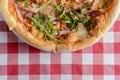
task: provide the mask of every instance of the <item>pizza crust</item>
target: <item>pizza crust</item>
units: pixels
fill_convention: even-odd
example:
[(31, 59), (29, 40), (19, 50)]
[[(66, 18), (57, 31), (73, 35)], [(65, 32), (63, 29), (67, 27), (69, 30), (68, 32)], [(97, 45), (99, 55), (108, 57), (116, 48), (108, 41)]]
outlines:
[(19, 36), (17, 37), (22, 37), (20, 38), (24, 40), (23, 41), (27, 42), (29, 45), (30, 43), (30, 45), (42, 50), (50, 52), (55, 52), (56, 51), (55, 48), (56, 50), (56, 46), (55, 42), (51, 41), (46, 41), (46, 42), (43, 40), (40, 41), (37, 39), (32, 35), (31, 34), (31, 33), (24, 29), (26, 28), (22, 27), (25, 26), (23, 24), (19, 23), (17, 27), (15, 27), (12, 31), (17, 35)]
[[(8, 0), (0, 0), (0, 8), (1, 14), (2, 14), (4, 19), (9, 26), (10, 31), (11, 30), (13, 29), (17, 26), (17, 22), (14, 17), (9, 11), (8, 6)], [(9, 19), (8, 20), (8, 18), (9, 18)]]
[[(115, 21), (119, 15), (120, 11), (120, 0), (113, 0), (113, 2), (111, 6), (109, 6), (113, 8), (108, 12), (107, 11), (106, 16), (107, 18), (103, 24), (102, 28), (99, 28), (100, 32), (104, 34), (111, 28), (111, 25), (112, 27)], [(102, 37), (103, 36), (98, 35), (98, 39)]]
[(120, 10), (119, 8), (120, 6), (120, 0), (113, 0), (113, 2), (111, 6), (112, 6), (112, 9), (108, 12), (106, 13), (107, 17), (106, 15), (107, 19), (103, 22), (99, 23), (100, 24), (97, 29), (97, 34), (89, 38), (87, 38), (81, 41), (77, 41), (77, 43), (76, 40), (77, 40), (76, 37), (72, 37), (74, 36), (70, 37), (74, 40), (69, 43), (70, 42), (66, 40), (66, 42), (64, 43), (57, 44), (53, 41), (46, 41), (46, 42), (43, 40), (39, 40), (34, 37), (30, 32), (26, 30), (23, 24), (18, 21), (20, 20), (16, 20), (13, 16), (9, 11), (8, 6), (8, 0), (0, 0), (0, 10), (3, 12), (1, 12), (5, 20), (9, 26), (9, 29), (13, 31), (14, 33), (20, 37), (26, 42), (32, 46), (33, 46), (39, 49), (51, 52), (57, 52), (55, 53), (62, 52), (69, 52), (78, 50), (84, 48), (93, 44), (97, 42), (110, 28), (113, 24), (115, 20), (116, 20)]

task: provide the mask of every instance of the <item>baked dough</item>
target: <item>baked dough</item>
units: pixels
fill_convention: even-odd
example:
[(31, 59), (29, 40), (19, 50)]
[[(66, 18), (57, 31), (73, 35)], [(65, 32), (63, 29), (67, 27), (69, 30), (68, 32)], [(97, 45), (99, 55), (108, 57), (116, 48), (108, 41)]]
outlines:
[[(92, 31), (94, 35), (85, 37), (84, 39), (83, 37), (81, 41), (81, 36), (79, 36), (79, 32), (78, 31), (75, 33), (70, 34), (66, 40), (62, 40), (62, 42), (56, 43), (55, 41), (49, 40), (45, 41), (42, 39), (38, 39), (34, 36), (24, 27), (25, 25), (20, 21), (11, 13), (10, 13), (8, 5), (9, 4), (9, 0), (0, 0), (0, 10), (3, 17), (8, 25), (10, 30), (12, 31), (19, 37), (32, 46), (33, 46), (37, 48), (45, 51), (58, 53), (61, 52), (68, 52), (75, 51), (81, 49), (82, 49), (91, 45), (97, 42), (111, 27), (114, 23), (117, 18), (117, 17), (119, 14), (120, 8), (119, 10), (120, 6), (120, 0), (111, 0), (111, 2), (109, 6), (108, 6), (106, 10), (108, 11), (103, 15), (100, 16), (98, 25), (97, 25), (93, 31)], [(84, 31), (79, 31), (81, 32), (85, 33), (84, 29), (80, 29)], [(96, 1), (98, 0), (94, 0)]]

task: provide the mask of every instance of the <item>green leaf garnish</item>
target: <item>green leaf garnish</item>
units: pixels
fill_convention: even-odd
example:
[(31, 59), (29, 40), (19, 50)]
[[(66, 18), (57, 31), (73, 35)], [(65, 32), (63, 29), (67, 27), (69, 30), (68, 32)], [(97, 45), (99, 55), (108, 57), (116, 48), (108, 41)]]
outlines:
[(87, 8), (83, 8), (81, 11), (81, 14), (84, 14), (87, 10)]
[(110, 3), (111, 0), (106, 0), (105, 4), (102, 6), (103, 9), (108, 7)]
[(28, 5), (28, 0), (16, 0), (14, 1), (21, 2), (22, 2), (25, 7), (29, 6)]
[(24, 0), (24, 3), (23, 3), (26, 8), (28, 5), (28, 0)]
[(59, 40), (53, 37), (54, 36), (50, 34), (48, 30), (46, 30), (46, 28), (42, 25), (41, 25), (39, 21), (37, 21), (34, 17), (30, 17), (30, 18), (33, 22), (35, 26), (41, 30), (43, 30), (44, 34), (45, 34), (44, 39), (44, 40), (48, 39), (56, 41), (60, 41)]
[[(51, 0), (51, 3), (48, 4), (52, 4), (53, 8), (54, 7), (51, 11), (49, 15), (43, 12), (44, 10), (38, 13), (36, 17), (32, 17), (31, 15), (30, 19), (33, 23), (36, 29), (38, 29), (38, 34), (37, 34), (38, 36), (41, 35), (42, 32), (44, 34), (44, 38), (45, 42), (47, 40), (59, 41), (58, 39), (54, 37), (54, 34), (58, 33), (56, 34), (59, 35), (60, 29), (61, 28), (57, 28), (56, 25), (56, 21), (52, 19), (54, 14), (54, 16), (55, 16), (60, 23), (65, 23), (70, 30), (76, 30), (77, 32), (78, 28), (78, 25), (82, 23), (86, 28), (89, 33), (91, 29), (92, 26), (93, 28), (93, 25), (91, 21), (91, 17), (88, 15), (87, 14), (87, 10), (89, 10), (90, 6), (90, 5), (86, 3), (86, 5), (85, 3), (83, 7), (82, 5), (82, 9), (73, 9), (69, 6), (68, 6), (70, 11), (66, 12), (65, 11), (64, 9), (65, 3), (58, 3), (58, 5), (55, 1)], [(44, 3), (40, 4), (35, 8), (41, 8), (39, 7), (44, 6)], [(105, 5), (109, 5), (110, 1), (109, 3), (110, 0), (107, 0), (105, 4)], [(107, 6), (103, 6), (104, 9)]]
[(36, 7), (36, 8), (40, 8), (44, 6), (46, 4), (42, 3), (40, 5), (39, 3)]

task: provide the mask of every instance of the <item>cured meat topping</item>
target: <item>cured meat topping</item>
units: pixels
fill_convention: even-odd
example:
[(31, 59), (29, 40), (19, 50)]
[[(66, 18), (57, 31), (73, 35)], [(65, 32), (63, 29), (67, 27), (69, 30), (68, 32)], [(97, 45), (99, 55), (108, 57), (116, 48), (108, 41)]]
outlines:
[[(14, 3), (14, 4), (19, 21), (24, 23), (28, 31), (33, 31), (30, 29), (36, 29), (36, 35), (39, 36), (42, 34), (45, 34), (41, 36), (43, 36), (44, 40), (51, 40), (58, 41), (64, 39), (66, 39), (61, 36), (65, 36), (70, 34), (73, 33), (77, 32), (80, 26), (78, 25), (81, 24), (86, 28), (86, 29), (88, 33), (90, 33), (92, 29), (96, 26), (98, 22), (97, 18), (104, 14), (105, 9), (108, 5), (109, 7), (110, 0), (103, 0), (104, 2), (103, 6), (97, 6), (97, 4), (95, 5), (96, 0), (15, 0)], [(94, 10), (93, 8), (94, 6)]]

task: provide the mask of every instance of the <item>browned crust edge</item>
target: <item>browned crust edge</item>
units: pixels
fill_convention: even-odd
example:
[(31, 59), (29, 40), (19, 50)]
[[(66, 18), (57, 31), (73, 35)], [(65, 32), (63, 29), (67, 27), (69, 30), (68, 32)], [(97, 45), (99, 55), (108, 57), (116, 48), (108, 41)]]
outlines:
[(8, 4), (8, 0), (0, 0), (0, 11), (3, 16), (4, 19), (9, 26), (10, 31), (11, 30), (15, 28), (17, 24), (17, 22), (10, 12), (9, 13)]
[(0, 10), (3, 12), (1, 12), (3, 16), (3, 17), (9, 26), (10, 31), (11, 30), (22, 39), (26, 42), (32, 46), (33, 46), (39, 49), (51, 52), (51, 51), (54, 52), (69, 52), (78, 50), (86, 47), (91, 45), (95, 43), (100, 39), (101, 39), (104, 34), (109, 30), (114, 23), (114, 22), (117, 18), (118, 14), (119, 16), (120, 8), (119, 10), (120, 4), (120, 0), (114, 0), (113, 4), (114, 6), (112, 8), (107, 14), (108, 17), (107, 18), (101, 27), (102, 28), (99, 28), (98, 34), (97, 34), (94, 36), (81, 42), (78, 42), (74, 44), (58, 44), (56, 45), (53, 41), (49, 41), (45, 42), (44, 41), (40, 41), (36, 39), (27, 31), (22, 27), (25, 26), (16, 20), (15, 19), (9, 11), (8, 6), (8, 0), (0, 0)]

